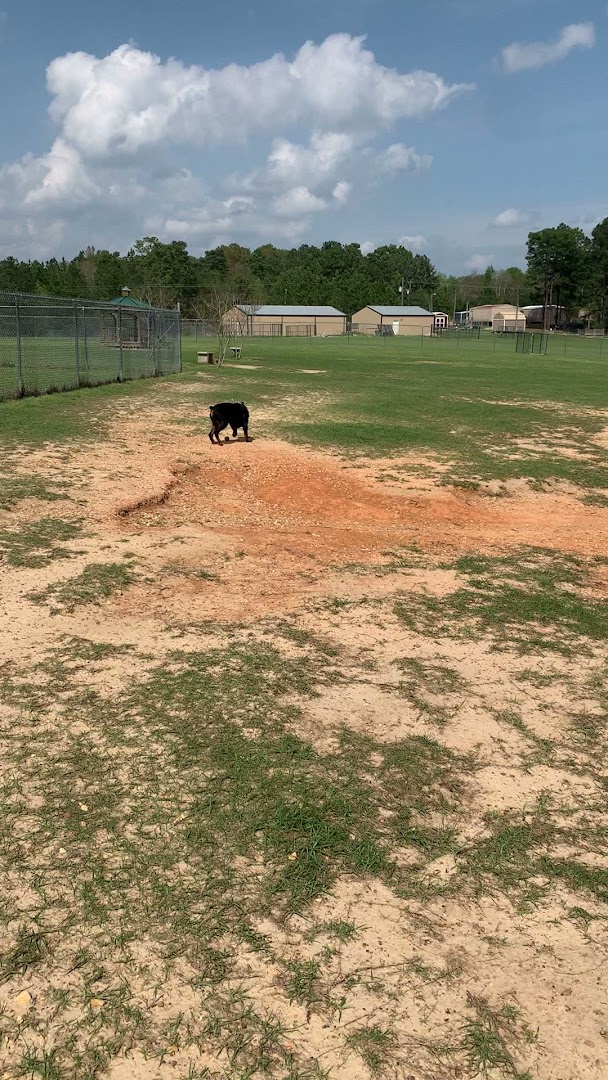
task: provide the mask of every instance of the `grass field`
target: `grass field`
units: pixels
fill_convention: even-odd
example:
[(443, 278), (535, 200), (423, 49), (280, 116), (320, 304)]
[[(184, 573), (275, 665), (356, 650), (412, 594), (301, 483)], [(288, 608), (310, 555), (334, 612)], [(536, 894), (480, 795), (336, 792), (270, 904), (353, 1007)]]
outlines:
[[(164, 371), (175, 370), (177, 366), (172, 341), (165, 341), (154, 350), (145, 348), (121, 350), (100, 340), (98, 336), (91, 336), (85, 341), (82, 332), (77, 343), (74, 337), (38, 337), (24, 334), (21, 339), (21, 372), (24, 392), (27, 397), (79, 386), (93, 386), (123, 379), (128, 380), (153, 376), (157, 370)], [(19, 397), (18, 350), (16, 338), (0, 337), (0, 401)]]
[[(608, 1074), (608, 774), (603, 753), (608, 725), (608, 430), (605, 365), (599, 341), (568, 341), (568, 355), (521, 356), (509, 340), (354, 340), (248, 341), (238, 365), (198, 367), (195, 342), (184, 342), (184, 374), (0, 404), (0, 845), (0, 1076), (74, 1080), (251, 1080), (470, 1079), (598, 1080)], [(209, 445), (206, 406), (221, 399), (247, 401), (254, 441)]]

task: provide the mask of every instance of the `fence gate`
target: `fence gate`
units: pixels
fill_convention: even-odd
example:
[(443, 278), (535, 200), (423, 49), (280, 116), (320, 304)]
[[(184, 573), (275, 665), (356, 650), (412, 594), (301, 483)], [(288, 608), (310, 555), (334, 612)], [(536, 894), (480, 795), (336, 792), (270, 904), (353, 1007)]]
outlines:
[(544, 333), (539, 333), (518, 331), (516, 334), (516, 352), (521, 353), (547, 355), (548, 339), (549, 335)]

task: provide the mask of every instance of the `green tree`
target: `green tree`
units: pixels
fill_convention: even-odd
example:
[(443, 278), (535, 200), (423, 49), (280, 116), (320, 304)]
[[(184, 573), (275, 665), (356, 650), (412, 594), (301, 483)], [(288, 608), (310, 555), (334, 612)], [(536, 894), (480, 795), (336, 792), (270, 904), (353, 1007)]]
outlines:
[(527, 262), (531, 279), (535, 282), (541, 291), (544, 310), (544, 328), (548, 329), (550, 321), (550, 308), (554, 303), (558, 310), (561, 305), (570, 310), (580, 301), (589, 265), (589, 241), (581, 229), (568, 226), (562, 223), (558, 226), (530, 233), (528, 239)]
[(592, 232), (589, 263), (590, 273), (590, 289), (597, 315), (597, 320), (603, 329), (608, 329), (608, 216), (594, 228)]

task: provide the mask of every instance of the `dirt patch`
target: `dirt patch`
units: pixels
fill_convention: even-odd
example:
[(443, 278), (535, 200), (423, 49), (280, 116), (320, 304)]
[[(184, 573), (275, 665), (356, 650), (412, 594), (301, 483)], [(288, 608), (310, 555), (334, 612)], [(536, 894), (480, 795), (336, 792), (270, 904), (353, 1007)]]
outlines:
[[(444, 638), (433, 624), (416, 633), (395, 612), (422, 599), (441, 601), (464, 584), (464, 574), (439, 564), (463, 552), (499, 553), (527, 544), (584, 554), (605, 553), (606, 510), (581, 507), (574, 491), (533, 492), (523, 483), (510, 483), (507, 500), (439, 485), (446, 464), (426, 454), (355, 462), (265, 439), (211, 448), (203, 412), (191, 416), (177, 392), (158, 411), (121, 405), (108, 442), (58, 453), (47, 447), (28, 456), (37, 469), (76, 480), (70, 511), (85, 521), (73, 558), (36, 570), (2, 565), (0, 682), (9, 702), (0, 708), (7, 804), (14, 812), (14, 866), (5, 876), (8, 918), (0, 951), (9, 955), (22, 922), (36, 929), (44, 883), (52, 950), (2, 988), (3, 1024), (19, 1037), (3, 1046), (0, 1068), (13, 1068), (19, 1040), (39, 1056), (60, 1036), (72, 1048), (109, 1040), (111, 1062), (102, 1075), (121, 1080), (234, 1071), (234, 1045), (253, 1038), (245, 1010), (258, 1011), (262, 1045), (278, 1020), (301, 1075), (314, 1075), (311, 1059), (338, 1080), (368, 1080), (375, 1045), (386, 1075), (427, 1080), (481, 1075), (466, 1038), (508, 1029), (505, 1047), (519, 1074), (597, 1080), (606, 1073), (608, 1027), (605, 902), (594, 878), (572, 891), (543, 875), (515, 891), (463, 877), (466, 860), (487, 839), (507, 844), (540, 814), (548, 827), (541, 854), (605, 873), (605, 772), (592, 725), (602, 734), (606, 678), (604, 642), (577, 655), (521, 655), (488, 639)], [(272, 646), (283, 658), (302, 663), (302, 681), (280, 699), (293, 752), (311, 743), (310, 776), (329, 758), (328, 783), (353, 768), (377, 810), (384, 867), (375, 878), (367, 842), (361, 844), (361, 864), (298, 914), (269, 918), (267, 902), (235, 939), (223, 927), (192, 957), (209, 911), (203, 905), (220, 861), (198, 862), (210, 838), (204, 831), (178, 862), (168, 857), (186, 834), (198, 837), (215, 772), (176, 754), (184, 707), (177, 704), (169, 725), (136, 726), (154, 670), (182, 671), (186, 652), (204, 657), (220, 643), (228, 670), (237, 646)], [(91, 562), (132, 565), (136, 583), (56, 615), (30, 593), (72, 579)], [(221, 739), (233, 718), (254, 754), (263, 734), (257, 715), (221, 713), (211, 728), (206, 695), (214, 677), (203, 664), (181, 688), (192, 695), (187, 718), (192, 741)], [(414, 746), (458, 771), (458, 784), (427, 805), (426, 787), (410, 810), (399, 779), (386, 774)], [(90, 920), (85, 934), (69, 925), (62, 954), (54, 922), (70, 914), (80, 886)], [(142, 887), (132, 863), (155, 840), (150, 871), (130, 924), (127, 905)], [(238, 855), (237, 869), (249, 886), (268, 867), (262, 845), (257, 858)], [(136, 919), (160, 896), (160, 940), (150, 940)], [(138, 1022), (114, 1043), (109, 1008)], [(606, 568), (596, 567), (587, 595), (606, 595)], [(41, 508), (25, 501), (6, 521), (30, 520)], [(175, 949), (173, 923), (190, 924), (188, 946)], [(230, 874), (216, 882), (219, 911), (231, 893)], [(302, 849), (286, 846), (285, 867), (299, 869)], [(278, 1077), (292, 1068), (284, 1058), (263, 1071)], [(259, 714), (278, 700), (270, 679)], [(379, 801), (383, 783), (395, 784), (394, 802)], [(75, 875), (70, 857), (84, 852), (83, 873)], [(253, 666), (246, 676), (250, 696), (260, 673)], [(561, 814), (564, 840), (550, 844)], [(12, 761), (17, 739), (25, 741), (22, 759)], [(65, 517), (67, 504), (56, 503), (48, 513)], [(92, 759), (113, 766), (100, 778)], [(92, 889), (111, 889), (100, 907)], [(356, 785), (337, 801), (350, 807)], [(492, 831), (504, 816), (506, 839)], [(287, 798), (275, 817), (293, 811)], [(15, 1010), (28, 1008), (17, 1029)]]
[[(413, 540), (430, 549), (453, 548), (484, 544), (485, 548), (533, 543), (589, 554), (600, 553), (603, 546), (597, 534), (598, 526), (608, 520), (603, 508), (583, 508), (573, 497), (536, 494), (509, 501), (508, 506), (490, 505), (474, 493), (438, 489), (425, 497), (414, 498), (387, 491), (368, 477), (361, 479), (356, 470), (334, 458), (272, 441), (244, 445), (240, 440), (222, 448), (202, 448), (202, 461), (179, 474), (156, 471), (162, 489), (149, 491), (154, 475), (146, 477), (147, 494), (116, 507), (116, 512), (132, 524), (164, 529), (187, 521), (225, 532), (235, 529), (251, 531), (253, 549), (273, 544), (273, 534), (280, 533), (275, 545), (283, 549), (286, 532), (300, 550), (317, 556), (344, 550), (344, 543), (354, 550), (378, 551), (392, 543), (410, 544)], [(140, 512), (144, 503), (162, 503), (157, 514), (142, 518)]]
[[(248, 616), (266, 611), (289, 610), (321, 587), (328, 592), (327, 568), (354, 562), (377, 567), (387, 562), (386, 551), (413, 546), (439, 556), (470, 550), (492, 552), (522, 545), (544, 546), (582, 555), (603, 555), (608, 512), (605, 508), (585, 507), (571, 494), (560, 491), (539, 495), (513, 483), (508, 500), (491, 499), (477, 493), (442, 487), (427, 477), (417, 480), (403, 463), (396, 473), (389, 462), (362, 463), (362, 468), (337, 458), (275, 441), (233, 442), (214, 448), (197, 439), (195, 454), (185, 439), (183, 457), (191, 456), (188, 464), (168, 467), (148, 453), (145, 476), (134, 470), (129, 479), (130, 498), (118, 500), (112, 493), (97, 499), (106, 524), (127, 537), (137, 534), (149, 541), (179, 544), (184, 561), (194, 568), (197, 562), (222, 580), (170, 582), (174, 605), (179, 608), (184, 595), (196, 605), (198, 596), (209, 609)], [(138, 612), (157, 591), (141, 587), (129, 594)], [(390, 486), (378, 479), (384, 468), (391, 475)], [(225, 581), (231, 580), (235, 589), (226, 592)], [(238, 613), (233, 611), (236, 596), (240, 605)]]
[(604, 450), (608, 450), (608, 428), (606, 428), (600, 432), (596, 434), (591, 436), (591, 441)]

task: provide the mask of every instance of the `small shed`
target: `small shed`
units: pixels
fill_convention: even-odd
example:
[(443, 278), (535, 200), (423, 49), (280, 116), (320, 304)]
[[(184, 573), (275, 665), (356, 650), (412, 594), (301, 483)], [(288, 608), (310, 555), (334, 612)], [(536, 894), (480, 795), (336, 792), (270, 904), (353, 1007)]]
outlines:
[(439, 331), (447, 329), (449, 324), (449, 317), (447, 313), (436, 311), (433, 312), (434, 330)]
[(121, 292), (121, 296), (110, 301), (109, 307), (116, 310), (104, 311), (102, 316), (101, 335), (102, 344), (118, 347), (136, 349), (149, 347), (150, 327), (149, 313), (152, 309), (149, 304), (131, 297), (129, 288), (125, 286)]
[(473, 306), (468, 312), (468, 321), (474, 328), (489, 329), (495, 332), (506, 332), (525, 331), (527, 322), (525, 314), (522, 309), (510, 304), (488, 304)]
[(431, 336), (434, 328), (434, 314), (418, 306), (385, 306), (369, 305), (352, 315), (352, 327), (355, 332), (383, 336), (404, 335)]

